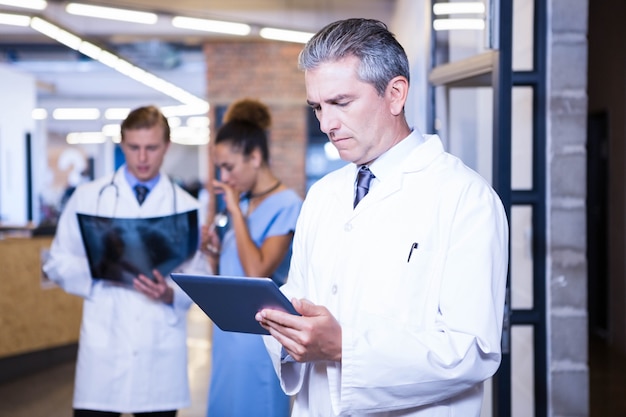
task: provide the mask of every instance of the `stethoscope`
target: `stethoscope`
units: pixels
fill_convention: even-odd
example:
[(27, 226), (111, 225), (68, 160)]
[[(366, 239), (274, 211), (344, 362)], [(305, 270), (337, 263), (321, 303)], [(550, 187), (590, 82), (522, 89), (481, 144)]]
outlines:
[[(99, 210), (100, 200), (102, 195), (107, 188), (113, 187), (115, 191), (115, 203), (113, 208), (113, 212), (111, 217), (115, 218), (116, 211), (119, 198), (119, 188), (115, 181), (118, 170), (112, 176), (110, 182), (104, 185), (99, 191), (97, 199), (96, 216), (98, 216)], [(177, 199), (174, 181), (170, 177), (170, 183), (172, 188), (173, 200), (173, 214), (177, 214)]]

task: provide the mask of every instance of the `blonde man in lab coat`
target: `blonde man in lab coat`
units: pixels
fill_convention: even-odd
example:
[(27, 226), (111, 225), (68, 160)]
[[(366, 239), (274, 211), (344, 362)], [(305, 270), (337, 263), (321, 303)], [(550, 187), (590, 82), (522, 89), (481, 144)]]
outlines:
[(508, 260), (508, 224), (501, 201), (489, 184), (455, 157), (445, 152), (438, 136), (420, 134), (408, 125), (403, 112), (409, 88), (409, 67), (404, 50), (382, 22), (363, 19), (350, 19), (330, 24), (309, 40), (298, 61), (305, 74), (307, 101), (342, 159), (351, 163), (321, 179), (308, 191), (295, 232), (292, 261), (287, 282), (281, 289), (291, 300), (301, 317), (265, 308), (255, 318), (272, 334), (264, 338), (285, 393), (296, 396), (292, 416), (442, 416), (479, 417), (483, 393), (483, 382), (497, 371), (501, 358), (500, 344)]
[[(133, 110), (122, 124), (121, 146), (126, 162), (112, 175), (79, 186), (68, 202), (60, 218), (48, 261), (44, 265), (45, 273), (66, 291), (84, 298), (73, 404), (75, 416), (118, 416), (122, 413), (169, 417), (175, 416), (178, 409), (190, 405), (187, 371), (186, 316), (192, 300), (168, 278), (153, 270), (154, 281), (143, 274), (133, 273), (127, 286), (110, 280), (92, 278), (76, 214), (82, 214), (119, 219), (147, 219), (198, 210), (198, 202), (160, 170), (170, 143), (170, 130), (166, 119), (155, 106), (147, 106)], [(210, 269), (197, 252), (193, 260), (185, 262), (178, 270), (209, 274)], [(144, 186), (147, 193), (141, 203), (134, 190), (135, 185)], [(157, 243), (148, 238), (147, 246)]]

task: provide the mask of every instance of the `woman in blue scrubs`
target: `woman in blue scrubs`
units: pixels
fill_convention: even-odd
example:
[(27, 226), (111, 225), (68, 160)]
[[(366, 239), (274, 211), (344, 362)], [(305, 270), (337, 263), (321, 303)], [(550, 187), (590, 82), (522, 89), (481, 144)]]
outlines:
[[(270, 277), (280, 286), (286, 281), (289, 264), (293, 235), (302, 200), (298, 194), (284, 185), (273, 173), (269, 165), (269, 154), (266, 130), (270, 124), (271, 118), (267, 106), (256, 100), (245, 99), (232, 104), (225, 116), (225, 123), (217, 132), (213, 156), (220, 178), (213, 183), (216, 193), (223, 195), (228, 216), (227, 230), (221, 240), (215, 230), (207, 231), (206, 246), (221, 275), (260, 277)], [(290, 415), (290, 398), (284, 394), (260, 335), (229, 332), (225, 332), (213, 325), (212, 358), (208, 405), (208, 417), (281, 417)]]

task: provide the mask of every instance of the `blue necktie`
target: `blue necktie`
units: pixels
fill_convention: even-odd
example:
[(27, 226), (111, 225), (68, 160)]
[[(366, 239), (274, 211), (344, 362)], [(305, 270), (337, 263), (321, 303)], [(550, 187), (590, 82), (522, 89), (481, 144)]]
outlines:
[(149, 190), (146, 186), (139, 184), (138, 184), (134, 186), (134, 188), (137, 200), (140, 206), (143, 203), (149, 191)]
[(359, 169), (357, 179), (356, 193), (354, 201), (354, 206), (355, 208), (362, 198), (367, 194), (369, 190), (370, 182), (374, 177), (374, 176), (367, 166), (363, 165)]

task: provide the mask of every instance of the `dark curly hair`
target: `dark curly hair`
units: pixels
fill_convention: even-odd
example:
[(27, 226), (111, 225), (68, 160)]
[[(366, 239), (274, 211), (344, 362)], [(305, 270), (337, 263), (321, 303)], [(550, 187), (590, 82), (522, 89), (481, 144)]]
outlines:
[(271, 126), (271, 115), (268, 106), (258, 100), (247, 98), (243, 98), (231, 104), (226, 111), (223, 119), (224, 123), (217, 131), (215, 144), (228, 143), (235, 149), (241, 151), (244, 156), (248, 156), (256, 149), (260, 149), (264, 163), (269, 161), (269, 157), (268, 140), (266, 130)]

